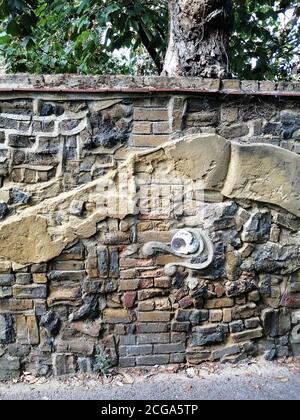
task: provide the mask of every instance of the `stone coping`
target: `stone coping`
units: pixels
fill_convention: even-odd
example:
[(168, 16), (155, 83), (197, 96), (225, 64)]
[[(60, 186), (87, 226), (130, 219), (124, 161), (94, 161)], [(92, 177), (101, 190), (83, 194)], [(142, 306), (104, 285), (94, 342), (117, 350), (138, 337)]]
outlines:
[(64, 92), (68, 93), (77, 92), (86, 92), (95, 93), (108, 92), (149, 93), (169, 93), (176, 92), (189, 94), (192, 93), (218, 93), (244, 95), (242, 94), (276, 96), (300, 96), (300, 83), (282, 82), (256, 81), (239, 80), (235, 79), (227, 80), (195, 78), (151, 76), (139, 77), (117, 75), (115, 76), (90, 76), (63, 74), (55, 75), (9, 74), (4, 75), (0, 75), (0, 93), (10, 92), (39, 91), (54, 92), (52, 93)]

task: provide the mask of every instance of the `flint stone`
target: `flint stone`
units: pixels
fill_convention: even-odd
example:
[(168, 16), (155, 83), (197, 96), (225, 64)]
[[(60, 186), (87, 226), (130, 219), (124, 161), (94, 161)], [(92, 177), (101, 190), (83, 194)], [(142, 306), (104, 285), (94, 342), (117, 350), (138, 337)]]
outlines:
[(195, 327), (193, 330), (192, 336), (192, 340), (191, 342), (192, 346), (202, 346), (216, 343), (220, 343), (224, 342), (225, 338), (225, 334), (223, 333), (227, 330), (224, 331), (224, 326), (220, 325), (206, 325), (208, 326), (200, 327)]
[(235, 343), (262, 337), (263, 335), (263, 330), (262, 328), (258, 328), (256, 329), (246, 330), (241, 332), (232, 334), (232, 338)]
[(14, 282), (15, 278), (13, 274), (2, 274), (4, 275), (0, 275), (0, 287), (5, 286), (11, 286)]
[(15, 188), (12, 188), (10, 191), (10, 203), (13, 204), (28, 204), (30, 197), (29, 195)]
[(86, 277), (86, 272), (82, 270), (83, 271), (50, 271), (48, 274), (48, 279), (51, 281), (59, 281), (63, 282), (67, 281), (72, 282), (79, 282), (83, 281)]
[(12, 315), (8, 314), (0, 314), (0, 343), (6, 344), (11, 343), (14, 341), (15, 335), (13, 325), (13, 319)]
[(48, 337), (55, 337), (59, 332), (61, 324), (60, 318), (57, 315), (53, 309), (52, 309), (43, 316), (42, 317), (40, 321), (40, 326), (44, 328)]
[(243, 242), (266, 242), (269, 238), (270, 234), (272, 217), (269, 213), (263, 213), (259, 212), (252, 215), (250, 219), (246, 223), (241, 237)]
[(8, 213), (8, 207), (6, 203), (0, 203), (0, 220), (4, 219)]
[(227, 283), (225, 287), (225, 289), (227, 297), (236, 297), (250, 292), (256, 288), (257, 287), (256, 282), (257, 281), (253, 278), (244, 276), (244, 277), (239, 280), (235, 282)]

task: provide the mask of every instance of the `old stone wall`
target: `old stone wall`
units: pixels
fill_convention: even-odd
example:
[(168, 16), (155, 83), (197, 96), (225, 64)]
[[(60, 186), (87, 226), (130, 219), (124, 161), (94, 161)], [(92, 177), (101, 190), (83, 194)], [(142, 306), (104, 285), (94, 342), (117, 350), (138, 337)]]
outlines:
[(57, 375), (98, 370), (107, 362), (112, 365), (134, 366), (223, 360), (235, 362), (257, 354), (265, 354), (268, 359), (300, 354), (300, 101), (300, 87), (296, 84), (207, 80), (198, 79), (50, 76), (7, 75), (0, 78), (0, 381), (18, 377), (23, 370), (38, 375)]

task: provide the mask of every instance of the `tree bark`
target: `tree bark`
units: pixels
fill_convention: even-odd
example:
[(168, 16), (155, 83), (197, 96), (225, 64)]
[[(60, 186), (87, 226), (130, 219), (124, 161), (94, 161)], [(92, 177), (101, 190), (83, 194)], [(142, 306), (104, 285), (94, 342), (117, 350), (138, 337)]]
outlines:
[(169, 44), (165, 60), (163, 74), (170, 76), (183, 76), (217, 78), (226, 78), (231, 77), (228, 67), (229, 65), (227, 51), (229, 39), (231, 33), (233, 20), (232, 5), (232, 0), (169, 0), (170, 20), (170, 25)]

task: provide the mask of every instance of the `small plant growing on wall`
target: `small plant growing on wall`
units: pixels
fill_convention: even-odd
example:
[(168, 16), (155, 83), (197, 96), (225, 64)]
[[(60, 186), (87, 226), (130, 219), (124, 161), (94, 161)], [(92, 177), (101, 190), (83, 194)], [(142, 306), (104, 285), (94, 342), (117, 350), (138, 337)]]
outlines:
[(100, 353), (100, 354), (95, 356), (94, 368), (95, 372), (97, 372), (103, 376), (107, 376), (109, 372), (109, 368), (112, 366), (112, 362), (109, 355), (105, 353)]

